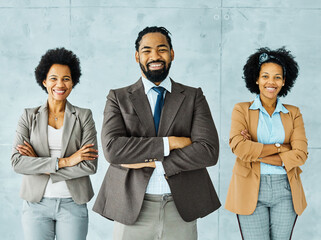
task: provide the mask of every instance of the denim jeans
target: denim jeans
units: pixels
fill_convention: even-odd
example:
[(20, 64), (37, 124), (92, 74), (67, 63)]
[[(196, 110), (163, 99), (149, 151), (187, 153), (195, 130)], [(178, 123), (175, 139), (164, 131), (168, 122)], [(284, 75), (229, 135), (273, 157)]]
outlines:
[(78, 205), (70, 198), (43, 198), (40, 202), (36, 203), (25, 201), (23, 203), (22, 222), (25, 240), (53, 240), (56, 236), (56, 240), (85, 240), (88, 230), (88, 212), (86, 204)]

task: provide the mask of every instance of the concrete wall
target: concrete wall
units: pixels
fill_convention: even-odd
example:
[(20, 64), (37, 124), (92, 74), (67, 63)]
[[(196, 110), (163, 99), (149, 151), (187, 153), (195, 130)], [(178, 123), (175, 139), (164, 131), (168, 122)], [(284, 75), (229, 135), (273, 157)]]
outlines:
[[(83, 73), (80, 84), (74, 89), (68, 100), (73, 104), (92, 109), (100, 139), (103, 109), (109, 89), (130, 85), (140, 77), (140, 70), (134, 59), (134, 42), (138, 32), (146, 26), (164, 26), (171, 31), (175, 56), (170, 75), (174, 80), (203, 89), (211, 108), (221, 141), (221, 151), (219, 163), (209, 170), (221, 200), (224, 204), (235, 158), (228, 145), (231, 111), (236, 102), (252, 100), (255, 96), (248, 92), (242, 79), (242, 68), (248, 56), (260, 47), (267, 46), (273, 48), (287, 46), (297, 58), (300, 68), (300, 74), (293, 89), (283, 102), (299, 106), (303, 114), (309, 145), (309, 157), (301, 175), (309, 207), (298, 219), (293, 238), (297, 240), (308, 239), (320, 239), (321, 198), (319, 173), (321, 169), (320, 157), (321, 151), (320, 137), (321, 133), (320, 89), (321, 39), (321, 2), (313, 0), (197, 0), (165, 0), (161, 1), (149, 0), (129, 0), (125, 1), (109, 0), (0, 0), (0, 95), (1, 103), (0, 120), (0, 154), (2, 161), (0, 172), (0, 237), (6, 240), (22, 239), (21, 214), (22, 201), (19, 197), (21, 177), (12, 170), (10, 163), (11, 150), (17, 122), (24, 108), (36, 106), (45, 103), (47, 96), (35, 82), (33, 71), (41, 57), (47, 49), (63, 46), (74, 51), (80, 58)], [(240, 239), (236, 216), (223, 208), (198, 221), (199, 240), (216, 239), (223, 240)], [(88, 240), (112, 239), (113, 222), (107, 220), (90, 210), (90, 220)], [(93, 185), (97, 193), (108, 165), (104, 158), (100, 147), (99, 169), (96, 175), (92, 176)], [(87, 205), (90, 209), (96, 197)]]

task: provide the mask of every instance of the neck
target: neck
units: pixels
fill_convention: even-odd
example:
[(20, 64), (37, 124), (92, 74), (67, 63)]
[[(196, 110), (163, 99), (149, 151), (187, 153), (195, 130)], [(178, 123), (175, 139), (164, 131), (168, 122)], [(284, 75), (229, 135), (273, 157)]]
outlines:
[(48, 108), (50, 112), (55, 113), (60, 113), (65, 111), (66, 100), (59, 101), (51, 99), (48, 99)]
[(272, 109), (271, 108), (275, 109), (277, 102), (277, 98), (273, 99), (265, 98), (264, 96), (260, 95), (260, 99), (263, 107), (266, 108)]

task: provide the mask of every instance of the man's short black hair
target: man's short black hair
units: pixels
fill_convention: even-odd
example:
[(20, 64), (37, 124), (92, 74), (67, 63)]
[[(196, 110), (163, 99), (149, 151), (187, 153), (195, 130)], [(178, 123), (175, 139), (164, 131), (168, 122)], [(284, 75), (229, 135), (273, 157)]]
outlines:
[(73, 84), (73, 87), (79, 83), (79, 79), (81, 75), (80, 61), (79, 60), (77, 56), (71, 51), (64, 48), (58, 48), (54, 49), (51, 49), (46, 52), (42, 57), (38, 65), (35, 70), (35, 75), (37, 83), (47, 92), (46, 88), (43, 84), (44, 79), (45, 80), (50, 69), (53, 64), (57, 64), (66, 65), (69, 67)]
[(287, 50), (283, 47), (275, 50), (271, 50), (266, 47), (264, 48), (260, 48), (253, 54), (248, 58), (247, 62), (243, 68), (243, 72), (244, 76), (243, 77), (245, 81), (246, 85), (250, 92), (260, 94), (259, 87), (256, 83), (259, 76), (260, 71), (262, 63), (268, 63), (270, 62), (275, 63), (281, 66), (283, 70), (283, 77), (285, 80), (284, 84), (277, 96), (286, 96), (293, 86), (298, 75), (299, 68), (297, 63), (294, 59), (293, 55)]
[(140, 42), (143, 36), (149, 33), (160, 33), (164, 35), (165, 36), (170, 47), (170, 51), (172, 49), (172, 45), (170, 36), (168, 35), (172, 34), (164, 27), (161, 27), (153, 26), (151, 27), (147, 27), (140, 32), (139, 33), (137, 38), (135, 42), (135, 46), (137, 53), (139, 50)]

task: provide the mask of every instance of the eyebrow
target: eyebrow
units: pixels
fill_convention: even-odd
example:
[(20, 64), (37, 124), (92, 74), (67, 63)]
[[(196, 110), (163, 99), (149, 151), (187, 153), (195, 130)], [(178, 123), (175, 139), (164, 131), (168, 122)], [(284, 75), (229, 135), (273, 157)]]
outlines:
[[(58, 75), (53, 74), (48, 77), (58, 77)], [(65, 77), (71, 78), (71, 76), (67, 75), (66, 75), (62, 77), (66, 78)]]
[(157, 47), (164, 47), (168, 48), (168, 46), (164, 44), (160, 44), (162, 45), (158, 45)]
[[(165, 44), (161, 44), (157, 46), (158, 48), (163, 47), (170, 48)], [(150, 49), (153, 47), (147, 46), (142, 47), (140, 50), (146, 49)]]
[[(261, 74), (270, 74), (268, 72), (264, 72)], [(274, 75), (283, 75), (278, 73), (276, 74)]]

